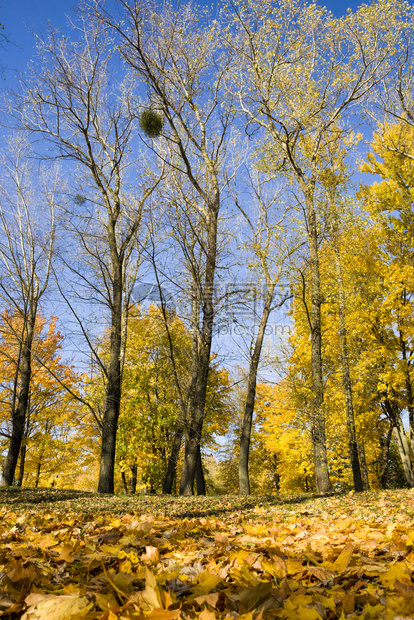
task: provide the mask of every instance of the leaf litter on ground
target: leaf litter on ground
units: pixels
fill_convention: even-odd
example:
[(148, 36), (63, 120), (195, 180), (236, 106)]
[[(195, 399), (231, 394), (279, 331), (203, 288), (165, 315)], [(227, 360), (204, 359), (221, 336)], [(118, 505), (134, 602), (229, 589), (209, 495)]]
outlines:
[(263, 620), (277, 618), (297, 620), (370, 619), (400, 620), (414, 617), (414, 492), (410, 490), (387, 491), (317, 497), (212, 497), (108, 496), (57, 489), (23, 489), (0, 489), (0, 617), (30, 620), (102, 619), (174, 620), (178, 618), (208, 620), (218, 619)]

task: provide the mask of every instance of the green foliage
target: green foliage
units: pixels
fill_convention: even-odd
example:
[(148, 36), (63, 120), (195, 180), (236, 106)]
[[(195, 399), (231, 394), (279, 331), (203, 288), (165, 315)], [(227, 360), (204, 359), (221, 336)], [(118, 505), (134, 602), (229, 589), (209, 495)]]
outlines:
[(140, 127), (147, 137), (152, 139), (160, 136), (162, 132), (163, 128), (163, 119), (161, 115), (155, 111), (150, 108), (141, 113), (139, 120), (139, 125)]

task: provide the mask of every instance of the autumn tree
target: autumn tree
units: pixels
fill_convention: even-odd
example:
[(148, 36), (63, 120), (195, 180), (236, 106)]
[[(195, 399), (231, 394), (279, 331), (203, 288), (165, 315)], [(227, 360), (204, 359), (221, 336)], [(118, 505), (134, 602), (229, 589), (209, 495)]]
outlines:
[[(125, 490), (135, 493), (138, 480), (143, 481), (151, 491), (159, 491), (163, 487), (168, 465), (168, 460), (175, 437), (175, 428), (180, 412), (180, 397), (175, 378), (175, 370), (179, 373), (183, 388), (191, 382), (191, 334), (173, 311), (168, 311), (168, 327), (166, 327), (162, 310), (152, 304), (147, 311), (136, 306), (132, 311), (129, 333), (125, 355), (124, 383), (117, 446), (117, 463), (122, 475)], [(203, 427), (202, 446), (204, 451), (215, 447), (215, 436), (226, 434), (231, 414), (229, 404), (230, 380), (227, 372), (212, 362), (207, 390), (205, 420)], [(174, 350), (174, 361), (171, 357), (171, 342)]]
[[(229, 55), (223, 47), (220, 35), (221, 25), (217, 22), (211, 22), (207, 12), (188, 5), (175, 9), (167, 5), (161, 7), (151, 2), (137, 2), (133, 4), (119, 0), (120, 18), (98, 8), (102, 20), (113, 28), (117, 35), (121, 56), (146, 84), (149, 109), (162, 118), (163, 123), (157, 139), (152, 132), (147, 132), (159, 161), (163, 162), (173, 176), (172, 181), (177, 203), (184, 210), (192, 209), (203, 226), (203, 238), (199, 240), (202, 260), (201, 279), (195, 284), (197, 290), (191, 327), (194, 335), (192, 358), (192, 378), (188, 401), (188, 412), (185, 430), (186, 441), (180, 493), (187, 495), (192, 494), (204, 419), (214, 322), (214, 304), (213, 297), (217, 264), (218, 230), (219, 216), (226, 180), (223, 176), (223, 166), (229, 151), (230, 128), (233, 120), (231, 100), (224, 94), (223, 85), (227, 78)], [(182, 194), (181, 175), (191, 187), (191, 197)]]
[(348, 12), (344, 18), (335, 19), (324, 9), (316, 5), (297, 2), (232, 3), (231, 12), (235, 31), (228, 38), (227, 44), (238, 55), (233, 74), (232, 89), (251, 127), (261, 128), (264, 142), (263, 159), (267, 160), (269, 169), (285, 171), (297, 185), (299, 201), (303, 206), (308, 232), (310, 287), (310, 328), (312, 348), (313, 416), (312, 436), (314, 451), (316, 483), (318, 492), (326, 492), (331, 489), (326, 452), (325, 415), (323, 401), (323, 383), (318, 211), (319, 199), (319, 175), (324, 166), (324, 151), (332, 138), (332, 130), (340, 121), (347, 127), (352, 126), (352, 113), (388, 74), (395, 44), (402, 31), (406, 15), (401, 17), (401, 3), (391, 0), (384, 11), (384, 2), (361, 7), (356, 13)]
[[(121, 396), (123, 347), (130, 294), (135, 282), (140, 261), (137, 251), (137, 239), (141, 233), (144, 207), (159, 180), (159, 176), (154, 176), (143, 157), (137, 161), (138, 155), (132, 146), (137, 120), (137, 103), (133, 96), (135, 81), (127, 71), (121, 74), (112, 57), (114, 44), (99, 22), (81, 13), (71, 22), (74, 39), (64, 37), (51, 28), (45, 37), (38, 37), (38, 58), (21, 90), (11, 99), (12, 113), (23, 127), (45, 140), (54, 156), (75, 165), (71, 191), (65, 209), (65, 226), (72, 245), (69, 251), (62, 253), (63, 273), (68, 273), (73, 290), (71, 295), (61, 282), (60, 288), (88, 346), (93, 359), (105, 378), (105, 404), (101, 415), (94, 412), (101, 430), (101, 452), (98, 490), (103, 493), (113, 493), (116, 436)], [(84, 300), (89, 309), (94, 306), (110, 325), (110, 353), (106, 361), (99, 356), (99, 330), (95, 325), (90, 333), (85, 317), (86, 310), (75, 303)], [(132, 164), (139, 166), (140, 174), (136, 182), (127, 179)]]
[(289, 265), (289, 260), (302, 243), (301, 233), (291, 232), (295, 230), (294, 221), (296, 215), (288, 189), (282, 186), (278, 187), (275, 180), (258, 171), (249, 173), (252, 199), (248, 212), (237, 199), (237, 205), (247, 225), (247, 233), (243, 234), (248, 264), (260, 295), (259, 303), (262, 305), (257, 317), (258, 326), (254, 317), (255, 330), (252, 337), (248, 354), (249, 362), (243, 420), (241, 425), (239, 455), (239, 490), (242, 495), (250, 494), (249, 469), (249, 448), (255, 407), (256, 387), (260, 361), (267, 327), (272, 311), (284, 305), (290, 295), (286, 286)]
[(373, 146), (373, 153), (368, 154), (368, 162), (362, 166), (363, 171), (379, 176), (382, 181), (363, 186), (361, 193), (365, 207), (379, 227), (379, 247), (383, 257), (384, 284), (382, 309), (389, 322), (395, 328), (390, 328), (389, 337), (393, 343), (392, 348), (397, 350), (399, 359), (398, 368), (401, 377), (398, 388), (393, 380), (383, 382), (383, 407), (397, 433), (398, 443), (408, 482), (412, 486), (414, 479), (410, 456), (410, 450), (406, 439), (400, 413), (405, 407), (408, 411), (410, 435), (411, 452), (414, 447), (414, 391), (411, 355), (413, 344), (412, 322), (414, 283), (411, 257), (414, 240), (412, 221), (413, 204), (412, 191), (414, 176), (413, 160), (405, 155), (405, 150), (411, 151), (414, 138), (413, 128), (408, 123), (399, 123), (389, 126), (382, 126), (374, 137)]
[(13, 370), (11, 399), (9, 404), (11, 424), (8, 449), (1, 479), (1, 485), (12, 486), (23, 437), (29, 404), (36, 318), (40, 309), (40, 304), (48, 288), (54, 254), (55, 236), (56, 178), (35, 170), (29, 159), (29, 150), (25, 138), (14, 137), (10, 144), (10, 150), (3, 154), (1, 165), (3, 174), (0, 189), (0, 296), (10, 312), (3, 317), (3, 329), (8, 329), (18, 345), (15, 358), (9, 361)]
[[(27, 411), (16, 480), (20, 487), (23, 483), (38, 486), (41, 481), (47, 482), (54, 476), (59, 476), (59, 486), (66, 485), (71, 486), (72, 477), (70, 473), (82, 462), (81, 447), (77, 445), (79, 437), (77, 431), (86, 412), (81, 409), (77, 400), (70, 395), (62, 386), (63, 382), (79, 389), (81, 380), (75, 373), (73, 368), (62, 361), (59, 352), (62, 347), (63, 336), (56, 327), (57, 319), (53, 316), (47, 325), (45, 318), (38, 314), (36, 318), (32, 348), (31, 377)], [(12, 421), (10, 415), (15, 397), (15, 377), (19, 362), (20, 340), (22, 317), (16, 310), (12, 316), (7, 309), (1, 314), (0, 362), (2, 381), (1, 385), (0, 422), (3, 436), (10, 436)], [(53, 369), (53, 374), (47, 368)]]

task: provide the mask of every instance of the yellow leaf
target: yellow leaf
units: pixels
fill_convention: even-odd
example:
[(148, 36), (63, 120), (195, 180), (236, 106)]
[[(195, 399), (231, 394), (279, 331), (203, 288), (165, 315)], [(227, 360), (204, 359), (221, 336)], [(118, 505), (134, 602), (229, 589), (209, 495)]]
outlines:
[(145, 589), (142, 594), (142, 601), (144, 602), (148, 610), (158, 609), (162, 607), (161, 602), (159, 589), (156, 582), (156, 579), (153, 573), (146, 567), (145, 577), (146, 583)]
[[(39, 595), (40, 597), (35, 603), (31, 605), (24, 615), (22, 616), (22, 620), (66, 620), (74, 616), (79, 617), (85, 616), (94, 605), (85, 597), (79, 597), (79, 595), (63, 595), (59, 596), (49, 595)], [(28, 596), (26, 602), (31, 601)]]
[(397, 563), (389, 567), (387, 571), (381, 574), (379, 578), (382, 584), (384, 585), (393, 587), (396, 581), (396, 580), (401, 581), (404, 577), (409, 579), (409, 572), (405, 563)]
[(63, 546), (59, 556), (59, 559), (63, 560), (65, 562), (70, 563), (74, 561), (74, 559), (72, 555), (71, 554), (74, 550), (72, 546), (67, 544)]
[(200, 572), (197, 576), (193, 581), (192, 585), (195, 586), (195, 590), (197, 593), (206, 594), (210, 593), (221, 582), (221, 578), (217, 575), (211, 573), (207, 570), (203, 570), (205, 571)]
[(338, 557), (333, 564), (335, 568), (337, 568), (341, 570), (347, 568), (349, 564), (350, 560), (355, 548), (352, 543), (348, 543), (341, 552)]

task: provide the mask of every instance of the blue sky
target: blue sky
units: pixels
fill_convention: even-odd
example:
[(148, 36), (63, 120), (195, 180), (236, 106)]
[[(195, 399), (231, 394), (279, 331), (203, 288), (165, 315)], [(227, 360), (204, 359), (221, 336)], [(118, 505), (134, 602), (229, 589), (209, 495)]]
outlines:
[[(35, 46), (34, 38), (30, 31), (39, 32), (49, 22), (56, 27), (64, 27), (66, 23), (66, 15), (70, 13), (73, 6), (77, 4), (76, 0), (0, 0), (0, 23), (4, 25), (4, 31), (15, 45), (9, 45), (4, 49), (0, 49), (0, 65), (8, 69), (4, 76), (9, 85), (13, 82), (14, 70), (23, 71), (34, 52)], [(336, 15), (344, 14), (348, 7), (354, 9), (361, 4), (363, 0), (334, 1), (330, 0), (324, 4)], [(201, 2), (206, 5), (210, 2)]]

